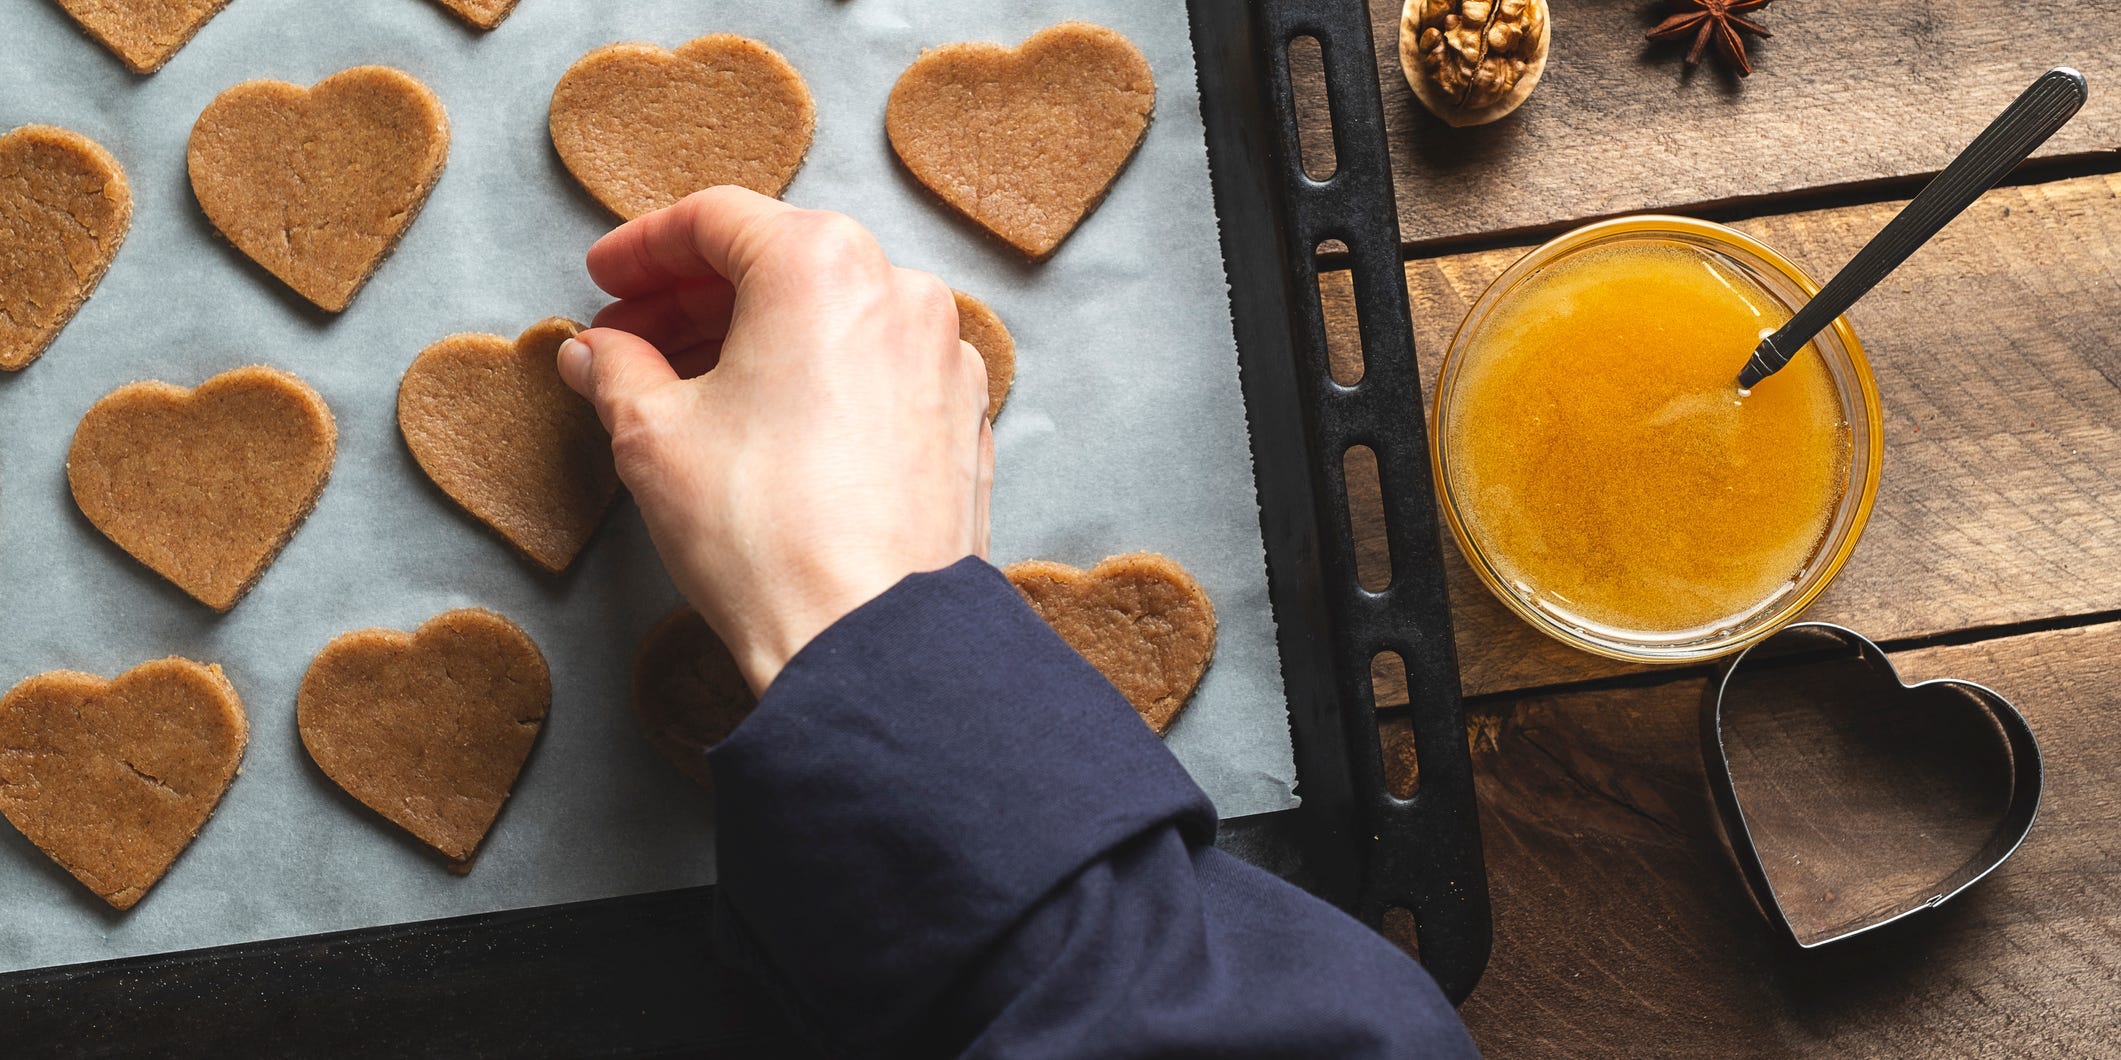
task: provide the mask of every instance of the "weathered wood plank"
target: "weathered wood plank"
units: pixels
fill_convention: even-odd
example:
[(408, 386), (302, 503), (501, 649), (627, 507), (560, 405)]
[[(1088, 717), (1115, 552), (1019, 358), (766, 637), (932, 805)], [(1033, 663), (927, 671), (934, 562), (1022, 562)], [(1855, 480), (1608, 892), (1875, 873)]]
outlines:
[[(1886, 458), (1880, 497), (1858, 552), (1808, 616), (1843, 623), (1880, 640), (2121, 609), (2121, 200), (2121, 176), (2094, 176), (1992, 191), (1850, 313), (1878, 378), (1885, 412)], [(1624, 667), (1566, 648), (1533, 631), (1489, 596), (1447, 542), (1447, 561), (1466, 691), (1475, 695), (1623, 672)], [(1452, 331), (1484, 286), (1522, 252), (1508, 249), (1409, 262), (1407, 272), (1427, 400)], [(1765, 217), (1739, 224), (1819, 277), (1832, 273), (1900, 207), (1897, 202)], [(1329, 277), (1321, 295), (1332, 329), (1353, 335), (1354, 309), (1347, 284)], [(1368, 520), (1357, 528), (1358, 547), (1381, 569), (1383, 534)], [(1401, 689), (1387, 688), (1384, 702), (1403, 702)]]
[[(2121, 66), (2121, 34), (2113, 33), (2116, 10), (2105, 4), (2046, 0), (2008, 5), (1934, 2), (1888, 3), (1829, 0), (1774, 4), (1758, 15), (1776, 36), (1749, 46), (1756, 72), (1744, 82), (1723, 72), (1713, 58), (1686, 75), (1677, 48), (1645, 43), (1642, 32), (1662, 14), (1659, 5), (1639, 0), (1552, 0), (1553, 51), (1542, 83), (1519, 111), (1490, 126), (1455, 131), (1423, 110), (1403, 81), (1396, 52), (1400, 0), (1370, 0), (1403, 239), (1416, 242), (1539, 229), (1602, 215), (1701, 204), (1922, 174), (1937, 171), (2045, 67), (2071, 63), (2090, 74), (2094, 89), (2086, 109), (2039, 153), (2048, 157), (2121, 148), (2121, 96), (2103, 89), (2100, 78)], [(1307, 125), (1323, 127), (1324, 101), (1321, 82), (1299, 70), (1298, 90)]]
[[(1907, 681), (1952, 676), (1990, 684), (2025, 711), (2043, 747), (2048, 781), (2038, 824), (2013, 860), (1945, 908), (1809, 953), (1778, 939), (1747, 898), (1736, 869), (1717, 838), (1699, 759), (1695, 710), (1703, 680), (1529, 698), (1476, 711), (1472, 736), (1497, 936), (1486, 976), (1462, 1012), (1490, 1056), (1687, 1055), (2106, 1055), (2121, 1036), (2121, 805), (2111, 781), (2121, 763), (2121, 623), (1899, 653), (1894, 661)], [(1388, 772), (1409, 756), (1386, 754)]]

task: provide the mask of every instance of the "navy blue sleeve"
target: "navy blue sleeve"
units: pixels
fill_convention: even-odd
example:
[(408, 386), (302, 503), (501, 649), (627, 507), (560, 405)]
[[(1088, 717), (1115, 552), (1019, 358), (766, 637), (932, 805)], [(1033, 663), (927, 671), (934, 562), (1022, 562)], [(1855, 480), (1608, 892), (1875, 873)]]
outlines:
[(1452, 1056), (1473, 1054), (1471, 1041), (1428, 975), (1397, 949), (1335, 908), (1213, 848), (1214, 807), (1123, 698), (1033, 614), (994, 567), (969, 559), (943, 571), (909, 577), (821, 634), (786, 666), (751, 716), (709, 756), (716, 783), (720, 926), (806, 1031), (834, 1055), (1104, 1056)]

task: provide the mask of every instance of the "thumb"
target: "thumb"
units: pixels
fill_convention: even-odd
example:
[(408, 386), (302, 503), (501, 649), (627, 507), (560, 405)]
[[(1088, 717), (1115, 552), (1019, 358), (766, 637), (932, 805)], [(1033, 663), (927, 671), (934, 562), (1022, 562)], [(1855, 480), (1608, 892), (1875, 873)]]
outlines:
[(677, 381), (679, 377), (663, 354), (655, 347), (632, 333), (606, 328), (593, 328), (582, 331), (562, 344), (557, 352), (557, 369), (565, 384), (591, 402), (608, 430), (613, 426), (614, 410), (634, 402), (661, 385)]

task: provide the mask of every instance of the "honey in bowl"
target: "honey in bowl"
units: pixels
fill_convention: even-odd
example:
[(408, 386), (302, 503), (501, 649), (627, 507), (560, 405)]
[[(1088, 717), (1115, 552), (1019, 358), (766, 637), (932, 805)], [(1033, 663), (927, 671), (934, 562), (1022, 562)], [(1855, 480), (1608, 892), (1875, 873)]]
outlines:
[(1834, 377), (1812, 344), (1748, 394), (1736, 389), (1736, 372), (1764, 333), (1785, 323), (1790, 311), (1747, 273), (1716, 252), (1685, 241), (1623, 240), (1594, 245), (1553, 262), (1518, 283), (1492, 310), (1462, 350), (1440, 425), (1445, 483), (1460, 527), (1503, 588), (1565, 625), (1651, 642), (1678, 642), (1737, 626), (1784, 598), (1819, 550), (1850, 481), (1852, 431)]

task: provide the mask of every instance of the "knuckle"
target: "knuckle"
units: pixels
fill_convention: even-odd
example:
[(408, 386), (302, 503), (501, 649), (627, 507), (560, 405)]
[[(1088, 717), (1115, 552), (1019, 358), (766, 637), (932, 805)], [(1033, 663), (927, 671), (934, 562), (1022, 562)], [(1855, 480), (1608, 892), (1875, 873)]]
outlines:
[(936, 333), (957, 337), (959, 327), (954, 292), (940, 278), (929, 272), (902, 268), (897, 270), (894, 294), (906, 312), (922, 326)]
[(852, 265), (867, 264), (881, 256), (875, 240), (865, 228), (848, 216), (833, 211), (798, 211), (783, 216), (778, 223), (777, 242), (784, 240), (796, 262), (811, 269), (836, 270)]
[(634, 427), (622, 424), (614, 427), (611, 433), (612, 454), (615, 467), (620, 471), (622, 478), (628, 478), (634, 469), (653, 467), (657, 463), (660, 443), (653, 428)]
[(921, 270), (901, 269), (900, 274), (907, 296), (919, 308), (925, 312), (939, 312), (943, 306), (949, 305), (954, 317), (954, 296), (950, 288), (937, 275)]
[(604, 418), (611, 438), (614, 460), (622, 466), (636, 466), (653, 462), (662, 446), (668, 418), (663, 415), (655, 398), (629, 395), (604, 402)]

